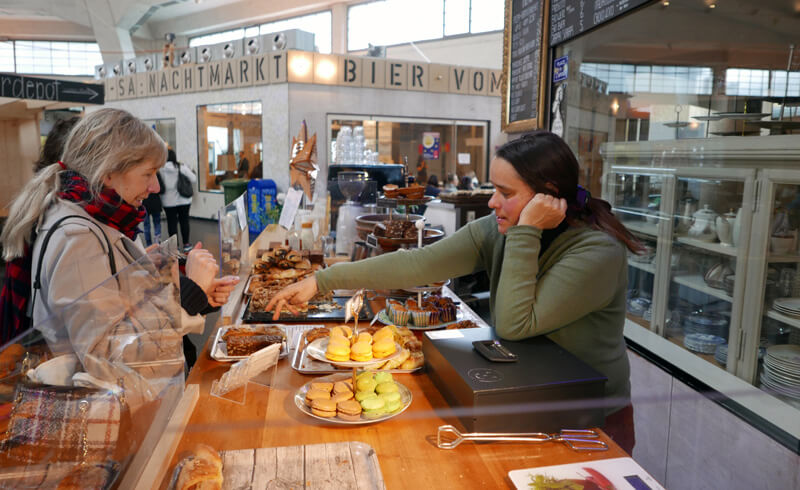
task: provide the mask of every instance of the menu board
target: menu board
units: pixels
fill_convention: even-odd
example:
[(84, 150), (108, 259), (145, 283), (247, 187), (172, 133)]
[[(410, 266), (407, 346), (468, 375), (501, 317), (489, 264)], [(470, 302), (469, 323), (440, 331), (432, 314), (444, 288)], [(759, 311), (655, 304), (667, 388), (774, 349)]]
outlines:
[(541, 120), (543, 85), (546, 85), (543, 74), (543, 58), (547, 57), (546, 29), (547, 3), (543, 0), (506, 0), (506, 23), (504, 37), (504, 81), (507, 85), (504, 91), (503, 120), (504, 129), (513, 131), (517, 130), (522, 131), (539, 127)]
[(613, 19), (630, 10), (649, 2), (649, 0), (551, 0), (550, 11), (550, 45), (554, 46)]

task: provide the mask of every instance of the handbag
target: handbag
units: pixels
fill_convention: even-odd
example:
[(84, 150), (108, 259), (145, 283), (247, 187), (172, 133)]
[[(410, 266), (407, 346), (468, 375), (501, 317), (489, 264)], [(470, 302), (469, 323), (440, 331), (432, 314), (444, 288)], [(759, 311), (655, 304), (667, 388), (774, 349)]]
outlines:
[(192, 197), (194, 189), (191, 180), (184, 174), (180, 170), (180, 163), (174, 162), (175, 165), (178, 172), (177, 179), (177, 186), (176, 186), (178, 194), (183, 197)]

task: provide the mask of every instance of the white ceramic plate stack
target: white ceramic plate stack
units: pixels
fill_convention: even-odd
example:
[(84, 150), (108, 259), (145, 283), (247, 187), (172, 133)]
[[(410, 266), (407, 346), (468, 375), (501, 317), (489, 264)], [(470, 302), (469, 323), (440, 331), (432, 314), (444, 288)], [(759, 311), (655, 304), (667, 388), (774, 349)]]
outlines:
[(714, 359), (723, 366), (727, 366), (728, 348), (728, 344), (719, 344), (716, 348), (714, 354)]
[(725, 344), (726, 340), (722, 337), (708, 334), (693, 333), (685, 336), (684, 339), (684, 346), (691, 351), (707, 354), (714, 354), (718, 345)]
[(773, 304), (773, 308), (777, 311), (783, 314), (796, 317), (800, 317), (800, 298), (793, 298), (779, 298), (774, 300)]
[(786, 344), (770, 346), (764, 359), (763, 370), (760, 378), (762, 385), (770, 391), (795, 399), (800, 400), (800, 345)]

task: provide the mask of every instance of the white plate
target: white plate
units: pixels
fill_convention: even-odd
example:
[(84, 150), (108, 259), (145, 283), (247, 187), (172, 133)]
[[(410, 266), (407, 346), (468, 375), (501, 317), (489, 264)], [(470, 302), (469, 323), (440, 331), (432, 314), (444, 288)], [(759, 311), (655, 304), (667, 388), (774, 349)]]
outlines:
[(782, 309), (788, 311), (792, 311), (800, 313), (800, 298), (790, 297), (785, 298), (778, 298), (773, 301), (773, 306), (778, 309)]
[(796, 366), (800, 367), (800, 345), (786, 344), (774, 345), (767, 349), (767, 355), (778, 361), (792, 366)]
[(428, 285), (424, 286), (420, 286), (408, 288), (404, 288), (401, 290), (413, 293), (422, 292), (433, 292), (441, 290), (441, 288), (450, 284), (450, 279), (447, 279), (443, 284), (436, 286)]
[(330, 338), (326, 337), (317, 339), (310, 343), (306, 348), (306, 353), (313, 358), (328, 363), (334, 363), (338, 366), (349, 367), (370, 367), (398, 357), (402, 354), (402, 347), (395, 342), (396, 349), (395, 353), (390, 356), (383, 358), (377, 358), (367, 361), (332, 361), (325, 356)]
[[(412, 401), (412, 395), (409, 389), (399, 382), (395, 380), (401, 396), (402, 408), (392, 413), (375, 418), (366, 418), (362, 416), (360, 420), (352, 421), (344, 420), (337, 417), (326, 418), (315, 415), (305, 403), (305, 396), (311, 385), (311, 382), (305, 384), (297, 391), (294, 398), (295, 404), (300, 411), (314, 418), (338, 424), (353, 425), (367, 424), (371, 423), (380, 422), (394, 417), (400, 414), (406, 410)], [(352, 374), (335, 374), (314, 379), (313, 382), (333, 382), (352, 379)]]
[[(242, 324), (237, 324), (235, 325), (223, 326), (218, 329), (213, 343), (210, 355), (214, 359), (221, 362), (235, 362), (246, 358), (249, 356), (228, 356), (225, 349), (225, 342), (222, 337), (230, 328), (247, 328), (256, 327), (263, 324), (250, 324), (246, 325)], [(285, 358), (288, 354), (287, 343), (285, 340), (282, 344), (279, 358)], [(287, 337), (287, 330), (286, 325), (280, 324), (271, 324), (268, 326), (275, 326), (279, 327), (283, 330), (285, 339)]]
[[(406, 325), (396, 325), (399, 326), (404, 326), (411, 330), (418, 330), (422, 331), (440, 329), (444, 328), (452, 324), (458, 323), (460, 321), (457, 317), (456, 321), (441, 323), (434, 325), (426, 326), (422, 327), (413, 325), (413, 322)], [(377, 321), (382, 323), (385, 325), (395, 325), (389, 318), (387, 313), (385, 309), (379, 312), (375, 317)], [(458, 312), (457, 315), (458, 318)]]
[[(610, 488), (622, 489), (639, 488), (648, 488), (654, 490), (665, 490), (660, 484), (630, 457), (599, 460), (508, 471), (508, 477), (517, 490), (529, 490), (532, 477), (539, 475), (559, 479), (568, 479), (583, 480), (589, 475), (585, 468), (589, 468), (602, 474), (611, 484)], [(634, 476), (644, 482), (644, 486), (633, 487), (626, 479)]]

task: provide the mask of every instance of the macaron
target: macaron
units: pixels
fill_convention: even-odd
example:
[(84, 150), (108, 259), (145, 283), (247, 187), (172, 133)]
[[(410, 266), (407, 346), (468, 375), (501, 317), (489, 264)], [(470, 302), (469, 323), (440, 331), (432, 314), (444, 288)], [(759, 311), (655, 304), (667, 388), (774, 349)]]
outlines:
[(399, 392), (386, 392), (378, 395), (376, 395), (383, 399), (387, 403), (391, 402), (400, 401), (401, 400), (401, 396)]
[(353, 390), (352, 381), (346, 380), (348, 381), (339, 381), (333, 384), (333, 392), (334, 394), (348, 391), (352, 392)]
[(337, 403), (347, 400), (352, 399), (354, 395), (353, 394), (352, 392), (348, 390), (349, 391), (337, 393), (332, 396), (331, 399), (332, 400)]
[(371, 335), (367, 332), (363, 332), (358, 335), (358, 336), (356, 340), (356, 343), (362, 342), (366, 342), (370, 344), (372, 343), (373, 339), (372, 335)]
[(311, 408), (312, 413), (318, 416), (327, 418), (331, 418), (337, 416), (337, 403), (330, 399), (317, 399), (313, 401)]
[(357, 387), (356, 387), (358, 391), (363, 391), (370, 392), (375, 391), (377, 384), (371, 375), (370, 377), (365, 377), (357, 380)]
[(369, 342), (365, 341), (359, 341), (351, 346), (350, 351), (350, 358), (355, 361), (362, 362), (368, 361), (372, 360), (373, 356), (373, 352), (372, 347)]
[(351, 399), (337, 403), (337, 416), (343, 420), (354, 421), (360, 420), (361, 417), (362, 407), (360, 403)]
[[(325, 355), (327, 359), (334, 361), (345, 362), (350, 360), (350, 348), (349, 343), (344, 338), (344, 343), (338, 342), (329, 342)], [(331, 337), (332, 341), (335, 337)]]
[(393, 354), (396, 350), (396, 346), (393, 338), (384, 338), (378, 341), (374, 341), (372, 346), (373, 352), (373, 356), (376, 358), (385, 358)]
[(308, 406), (311, 406), (314, 400), (321, 399), (330, 399), (330, 393), (326, 391), (320, 390), (311, 389), (306, 393), (305, 401)]
[(311, 385), (311, 389), (314, 390), (319, 390), (324, 391), (330, 393), (333, 388), (333, 383), (327, 382), (312, 382)]
[(375, 391), (379, 394), (394, 392), (400, 391), (396, 383), (392, 381), (393, 382), (387, 382), (381, 383), (376, 385)]
[(377, 372), (375, 375), (374, 380), (375, 378), (376, 383), (380, 384), (381, 383), (394, 381), (392, 376), (391, 373), (385, 372)]
[(355, 393), (355, 399), (360, 402), (368, 398), (373, 398), (379, 396), (373, 391), (359, 391)]
[(352, 336), (352, 331), (349, 326), (343, 325), (331, 327), (330, 334), (331, 337), (336, 336), (342, 336), (348, 339)]
[(392, 329), (388, 326), (384, 326), (384, 327), (377, 331), (373, 336), (373, 342), (387, 338), (393, 339), (394, 333)]
[(367, 398), (361, 401), (362, 411), (363, 416), (367, 418), (376, 418), (381, 416), (386, 413), (385, 406), (385, 402), (381, 397), (373, 397)]

